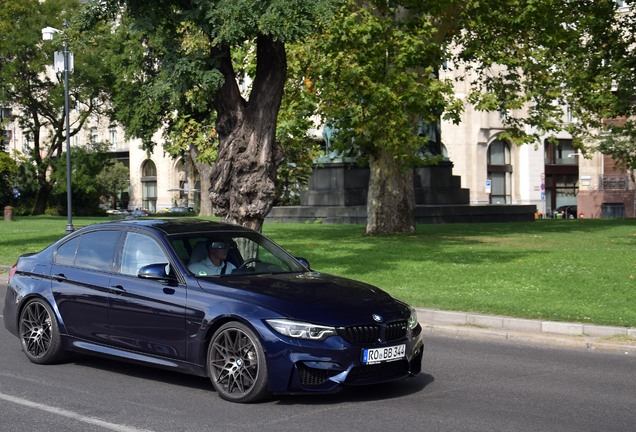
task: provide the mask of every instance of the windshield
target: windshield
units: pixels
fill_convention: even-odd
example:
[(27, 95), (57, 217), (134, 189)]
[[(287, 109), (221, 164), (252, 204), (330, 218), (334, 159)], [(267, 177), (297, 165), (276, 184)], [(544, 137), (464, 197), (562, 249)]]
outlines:
[(193, 275), (202, 277), (236, 275), (285, 273), (306, 271), (305, 267), (283, 249), (265, 237), (257, 233), (220, 231), (220, 232), (198, 233), (186, 236), (181, 236), (171, 239), (172, 245), (184, 265)]

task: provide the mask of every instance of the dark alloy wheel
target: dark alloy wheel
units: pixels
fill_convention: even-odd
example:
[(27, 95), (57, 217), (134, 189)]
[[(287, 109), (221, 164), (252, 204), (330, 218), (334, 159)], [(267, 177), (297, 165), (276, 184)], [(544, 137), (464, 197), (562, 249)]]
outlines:
[(60, 361), (63, 357), (64, 353), (62, 349), (58, 326), (52, 310), (48, 304), (44, 301), (39, 299), (35, 299), (28, 302), (24, 307), (20, 315), (19, 325), (20, 337), (24, 352), (31, 362), (39, 364), (50, 364)]
[(229, 401), (246, 403), (259, 401), (267, 395), (267, 369), (264, 352), (257, 336), (246, 326), (237, 322), (223, 324), (214, 334), (208, 349), (208, 369), (211, 381), (220, 397)]

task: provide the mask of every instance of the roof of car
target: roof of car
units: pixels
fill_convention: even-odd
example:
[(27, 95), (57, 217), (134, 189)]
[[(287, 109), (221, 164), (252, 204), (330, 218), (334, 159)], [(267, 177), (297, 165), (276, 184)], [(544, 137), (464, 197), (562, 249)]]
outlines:
[(152, 228), (163, 232), (168, 235), (198, 232), (221, 231), (239, 231), (254, 232), (250, 229), (239, 225), (217, 222), (194, 218), (153, 218), (151, 219), (129, 219), (107, 222), (101, 225), (118, 226), (135, 226)]

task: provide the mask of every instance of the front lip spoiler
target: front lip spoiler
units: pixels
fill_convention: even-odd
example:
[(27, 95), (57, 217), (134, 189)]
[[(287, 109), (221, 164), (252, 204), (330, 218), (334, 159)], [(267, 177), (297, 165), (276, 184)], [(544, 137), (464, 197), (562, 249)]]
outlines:
[(329, 381), (331, 381), (339, 385), (343, 384), (345, 381), (347, 377), (353, 366), (351, 366), (345, 371), (344, 371), (339, 374), (329, 378)]

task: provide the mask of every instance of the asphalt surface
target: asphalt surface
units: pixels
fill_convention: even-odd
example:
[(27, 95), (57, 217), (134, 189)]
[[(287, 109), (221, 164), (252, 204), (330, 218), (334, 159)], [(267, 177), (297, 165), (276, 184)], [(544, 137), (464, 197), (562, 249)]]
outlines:
[[(627, 355), (636, 355), (636, 328), (601, 326), (587, 324), (534, 320), (460, 312), (418, 308), (418, 319), (423, 328), (425, 333), (462, 338), (489, 339), (524, 344), (532, 344), (565, 348), (598, 350), (622, 352)], [(6, 266), (0, 266), (0, 284), (6, 284), (8, 275)]]

